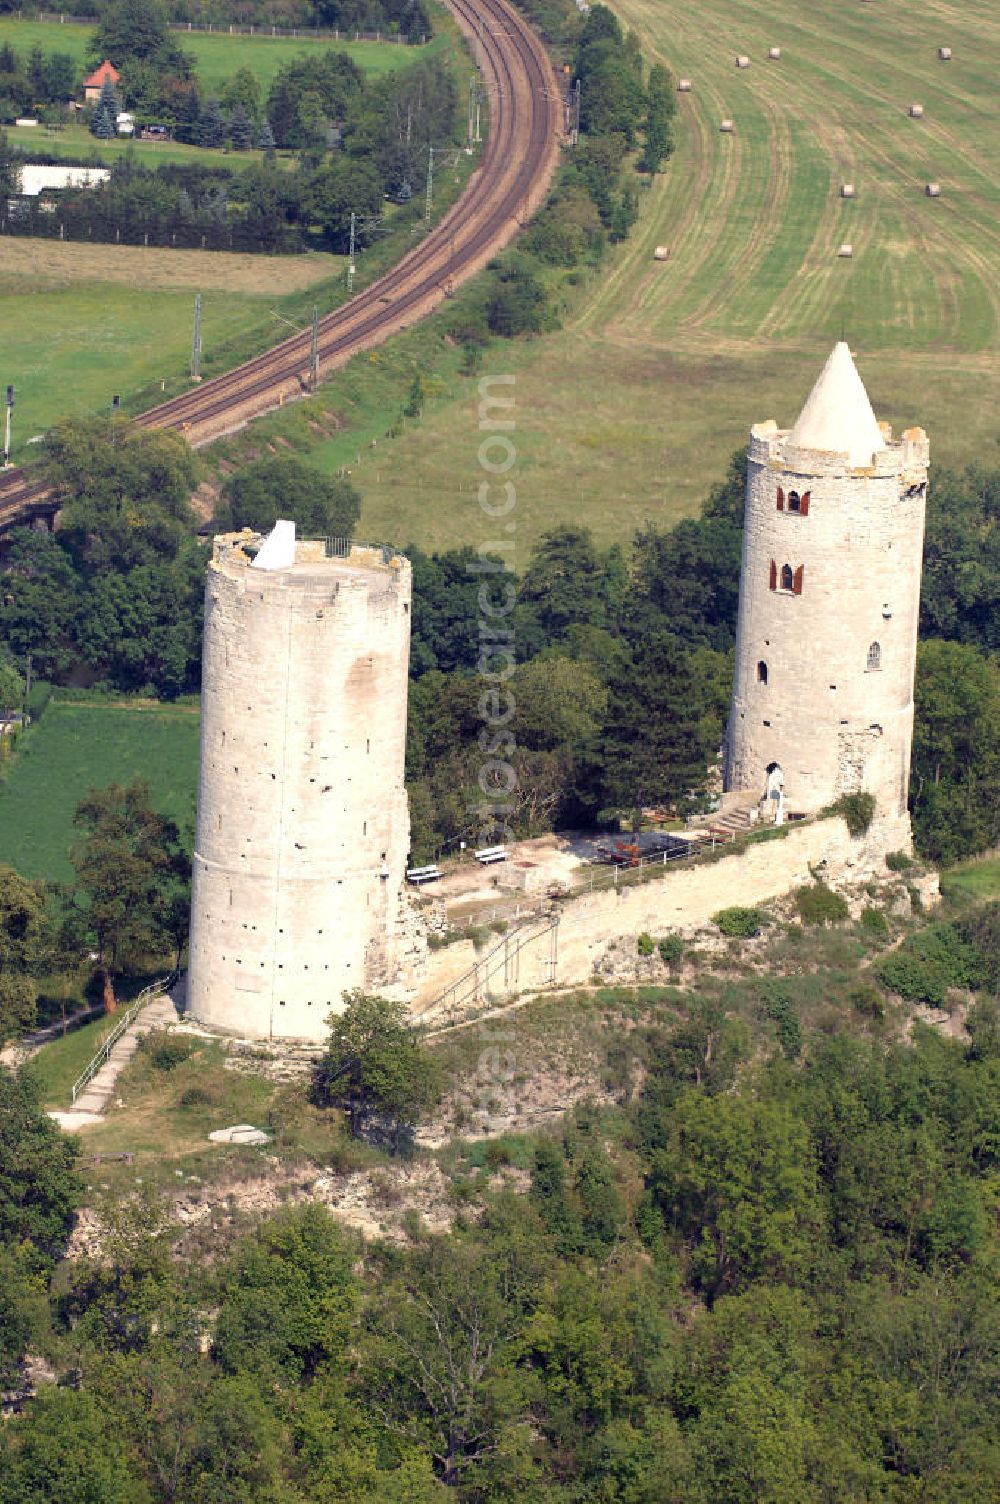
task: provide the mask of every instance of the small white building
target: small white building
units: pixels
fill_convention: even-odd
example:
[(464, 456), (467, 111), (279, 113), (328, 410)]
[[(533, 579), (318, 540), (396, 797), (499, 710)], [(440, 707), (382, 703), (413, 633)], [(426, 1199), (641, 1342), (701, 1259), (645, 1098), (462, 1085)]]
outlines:
[(20, 170), (20, 191), (22, 196), (37, 197), (42, 191), (84, 187), (92, 187), (110, 179), (110, 169), (52, 164), (24, 164)]

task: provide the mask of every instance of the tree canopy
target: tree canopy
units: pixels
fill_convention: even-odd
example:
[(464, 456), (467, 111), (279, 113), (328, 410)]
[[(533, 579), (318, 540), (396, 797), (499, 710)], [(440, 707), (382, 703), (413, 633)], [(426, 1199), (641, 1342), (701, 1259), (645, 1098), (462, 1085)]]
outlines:
[(115, 1005), (114, 977), (126, 964), (145, 953), (160, 953), (173, 934), (176, 897), (183, 896), (190, 864), (175, 826), (152, 807), (148, 783), (137, 780), (126, 786), (112, 783), (102, 790), (91, 792), (78, 806), (73, 819), (82, 834), (69, 854), (77, 877), (69, 897), (68, 919), (71, 927), (92, 936), (103, 986), (106, 1010), (112, 1011)]
[(27, 1031), (34, 1022), (37, 992), (36, 975), (40, 968), (47, 925), (44, 894), (41, 885), (22, 878), (12, 868), (0, 866), (0, 1046)]
[(230, 475), (224, 484), (215, 515), (216, 526), (221, 530), (239, 530), (246, 527), (268, 532), (279, 518), (294, 521), (300, 537), (352, 537), (360, 512), (360, 495), (351, 482), (342, 477), (326, 476), (294, 457), (276, 456), (258, 461)]
[(442, 1085), (436, 1063), (421, 1045), (418, 1034), (410, 1024), (406, 1005), (357, 991), (347, 996), (344, 1013), (330, 1015), (331, 1032), (326, 1054), (317, 1072), (316, 1093), (319, 1102), (344, 1108), (354, 1135), (385, 1132), (394, 1146), (438, 1100)]

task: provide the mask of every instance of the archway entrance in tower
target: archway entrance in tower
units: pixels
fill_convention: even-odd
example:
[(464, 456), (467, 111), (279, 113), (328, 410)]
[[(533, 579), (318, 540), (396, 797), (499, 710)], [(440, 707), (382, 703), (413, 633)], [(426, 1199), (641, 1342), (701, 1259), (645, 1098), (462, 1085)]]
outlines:
[(767, 765), (764, 801), (764, 819), (779, 825), (783, 824), (785, 820), (784, 793), (784, 777), (780, 764), (772, 762)]

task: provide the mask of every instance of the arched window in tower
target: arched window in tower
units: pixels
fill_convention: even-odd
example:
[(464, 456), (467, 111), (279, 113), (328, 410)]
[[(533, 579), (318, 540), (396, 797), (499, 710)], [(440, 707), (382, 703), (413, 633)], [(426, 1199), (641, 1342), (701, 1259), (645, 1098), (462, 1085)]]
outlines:
[(794, 587), (794, 573), (790, 564), (786, 563), (781, 567), (780, 580), (780, 589), (788, 591), (792, 591)]
[(788, 493), (788, 511), (796, 513), (800, 512), (801, 498), (797, 491), (793, 490)]
[(880, 670), (881, 666), (881, 649), (880, 645), (877, 641), (870, 644), (867, 653), (867, 672)]
[(766, 685), (768, 681), (768, 669), (765, 661), (759, 660), (757, 666), (757, 681), (762, 684)]

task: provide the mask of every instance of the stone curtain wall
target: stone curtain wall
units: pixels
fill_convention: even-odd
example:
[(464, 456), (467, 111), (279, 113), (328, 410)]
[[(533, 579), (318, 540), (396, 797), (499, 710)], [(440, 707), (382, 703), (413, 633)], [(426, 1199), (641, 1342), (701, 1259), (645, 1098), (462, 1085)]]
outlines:
[[(751, 845), (713, 862), (686, 868), (668, 868), (663, 876), (646, 882), (587, 894), (562, 904), (558, 936), (557, 986), (568, 987), (589, 983), (601, 957), (612, 942), (631, 941), (645, 930), (658, 939), (664, 932), (703, 926), (721, 909), (737, 905), (751, 906), (784, 896), (793, 888), (811, 882), (817, 871), (827, 880), (859, 882), (884, 871), (885, 852), (909, 843), (908, 820), (877, 821), (866, 837), (852, 838), (841, 818), (829, 818), (789, 827), (785, 837)], [(472, 967), (478, 956), (471, 942), (460, 942), (428, 955), (427, 970), (411, 998), (417, 1013)], [(518, 992), (546, 986), (549, 979), (549, 943), (545, 936), (525, 950), (519, 960)], [(462, 1011), (475, 1012), (482, 1004), (470, 1001)], [(496, 984), (498, 996), (502, 989), (502, 964)]]

